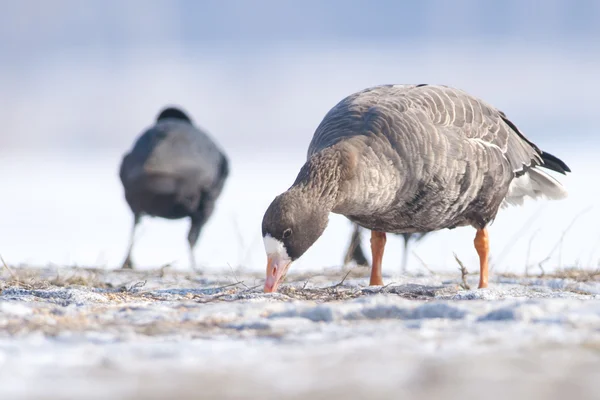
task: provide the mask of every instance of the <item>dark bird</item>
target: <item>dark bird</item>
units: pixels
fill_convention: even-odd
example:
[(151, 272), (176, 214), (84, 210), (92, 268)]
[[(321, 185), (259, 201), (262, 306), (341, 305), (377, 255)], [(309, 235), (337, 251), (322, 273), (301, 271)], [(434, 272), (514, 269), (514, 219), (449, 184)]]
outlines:
[(124, 156), (120, 168), (120, 178), (124, 188), (126, 200), (134, 216), (133, 226), (127, 255), (122, 268), (133, 268), (131, 256), (134, 239), (135, 229), (143, 215), (172, 219), (191, 218), (191, 225), (188, 236), (191, 267), (196, 268), (193, 250), (203, 226), (211, 215), (229, 173), (228, 160), (224, 153), (206, 133), (194, 126), (190, 118), (181, 109), (169, 107), (161, 111), (154, 125), (141, 134), (130, 152)]
[(480, 289), (488, 286), (488, 259), (489, 247), (487, 227), (502, 205), (521, 204), (526, 197), (560, 199), (568, 195), (563, 186), (545, 171), (551, 170), (564, 174), (571, 171), (563, 161), (541, 150), (523, 135), (504, 113), (481, 100), (457, 89), (434, 85), (384, 85), (366, 89), (345, 98), (330, 110), (316, 130), (308, 149), (307, 160), (292, 186), (273, 200), (263, 217), (262, 232), (268, 260), (264, 291), (275, 291), (294, 260), (298, 259), (321, 236), (327, 225), (330, 211), (343, 215), (361, 226), (371, 230), (372, 267), (370, 285), (382, 285), (381, 264), (387, 233), (421, 233), (470, 225), (476, 229), (474, 244), (480, 260)]
[[(361, 227), (357, 224), (353, 222), (353, 230), (350, 242), (344, 258), (344, 264), (354, 261), (359, 265), (364, 265), (368, 266), (369, 264), (361, 245)], [(402, 233), (398, 235), (403, 238), (404, 248), (402, 259), (401, 270), (404, 274), (407, 270), (409, 249), (411, 242), (418, 242), (428, 233)]]

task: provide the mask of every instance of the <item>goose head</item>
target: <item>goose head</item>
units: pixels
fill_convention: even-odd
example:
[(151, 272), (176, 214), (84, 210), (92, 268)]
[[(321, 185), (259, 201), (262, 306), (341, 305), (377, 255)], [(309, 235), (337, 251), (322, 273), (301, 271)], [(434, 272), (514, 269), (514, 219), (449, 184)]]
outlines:
[(305, 192), (291, 189), (276, 197), (268, 208), (263, 218), (262, 227), (262, 232), (267, 259), (266, 279), (264, 288), (264, 292), (275, 292), (285, 277), (292, 263), (303, 255), (314, 243), (320, 237), (327, 226), (329, 210)]

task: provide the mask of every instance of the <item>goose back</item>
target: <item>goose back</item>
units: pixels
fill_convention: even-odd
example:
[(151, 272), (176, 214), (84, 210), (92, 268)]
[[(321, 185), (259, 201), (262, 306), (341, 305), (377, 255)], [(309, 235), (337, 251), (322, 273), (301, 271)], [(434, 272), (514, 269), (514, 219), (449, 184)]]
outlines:
[[(466, 225), (482, 228), (492, 220), (506, 197), (513, 179), (540, 165), (544, 165), (543, 153), (516, 128), (501, 111), (463, 91), (445, 86), (425, 85), (383, 85), (361, 91), (345, 98), (330, 110), (316, 130), (308, 150), (308, 159), (326, 149), (336, 149), (352, 172), (339, 186), (339, 195), (334, 211), (369, 229), (396, 233), (424, 232)], [(559, 170), (560, 166), (548, 164), (547, 168)]]

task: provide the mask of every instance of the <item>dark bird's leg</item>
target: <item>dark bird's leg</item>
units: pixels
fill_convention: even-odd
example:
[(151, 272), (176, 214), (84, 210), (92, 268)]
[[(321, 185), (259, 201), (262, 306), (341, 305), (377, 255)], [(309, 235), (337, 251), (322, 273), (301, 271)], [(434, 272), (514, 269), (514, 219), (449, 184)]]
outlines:
[(365, 256), (361, 245), (360, 226), (357, 224), (353, 224), (354, 228), (351, 238), (350, 244), (344, 258), (344, 264), (348, 264), (350, 262), (354, 260), (358, 265), (367, 265), (368, 267), (368, 262)]
[(480, 259), (480, 275), (479, 288), (488, 288), (488, 268), (489, 246), (489, 240), (487, 228), (477, 230), (474, 242), (475, 247)]
[(133, 263), (131, 259), (131, 255), (134, 243), (134, 240), (136, 228), (140, 221), (140, 214), (134, 214), (134, 220), (132, 228), (130, 235), (130, 237), (127, 254), (125, 260), (122, 265), (122, 269), (133, 269)]
[(197, 268), (194, 252), (194, 248), (197, 242), (202, 229), (206, 222), (213, 212), (215, 204), (215, 198), (204, 192), (198, 197), (201, 199), (197, 206), (196, 211), (190, 215), (191, 219), (191, 224), (188, 236), (190, 263), (191, 268), (197, 272), (201, 272)]
[(404, 242), (404, 253), (403, 251), (401, 270), (403, 274), (405, 274), (407, 270), (408, 253), (409, 247), (409, 242), (411, 238), (411, 234), (409, 233), (404, 233), (402, 235)]
[(384, 248), (386, 243), (386, 232), (371, 231), (371, 236), (372, 265), (370, 281), (370, 286), (379, 285), (383, 285), (382, 276), (382, 260), (384, 252)]
[(191, 226), (189, 232), (188, 237), (189, 249), (190, 261), (190, 265), (193, 270), (197, 269), (195, 257), (194, 252), (194, 248), (196, 244), (199, 237), (200, 231), (205, 221), (200, 221), (194, 218), (192, 218)]
[(215, 200), (203, 194), (201, 202), (196, 213), (191, 216), (191, 225), (188, 238), (190, 257), (190, 264), (192, 268), (198, 272), (194, 254), (194, 249), (202, 229), (208, 219), (214, 210)]

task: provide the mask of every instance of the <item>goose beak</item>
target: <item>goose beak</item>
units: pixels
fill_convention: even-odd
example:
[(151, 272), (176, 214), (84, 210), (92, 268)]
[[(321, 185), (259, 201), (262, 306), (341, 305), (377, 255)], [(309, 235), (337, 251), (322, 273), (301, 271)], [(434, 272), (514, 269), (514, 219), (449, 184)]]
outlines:
[(291, 263), (291, 261), (283, 259), (276, 254), (268, 255), (268, 259), (264, 292), (269, 293), (276, 292), (279, 285), (283, 279)]

